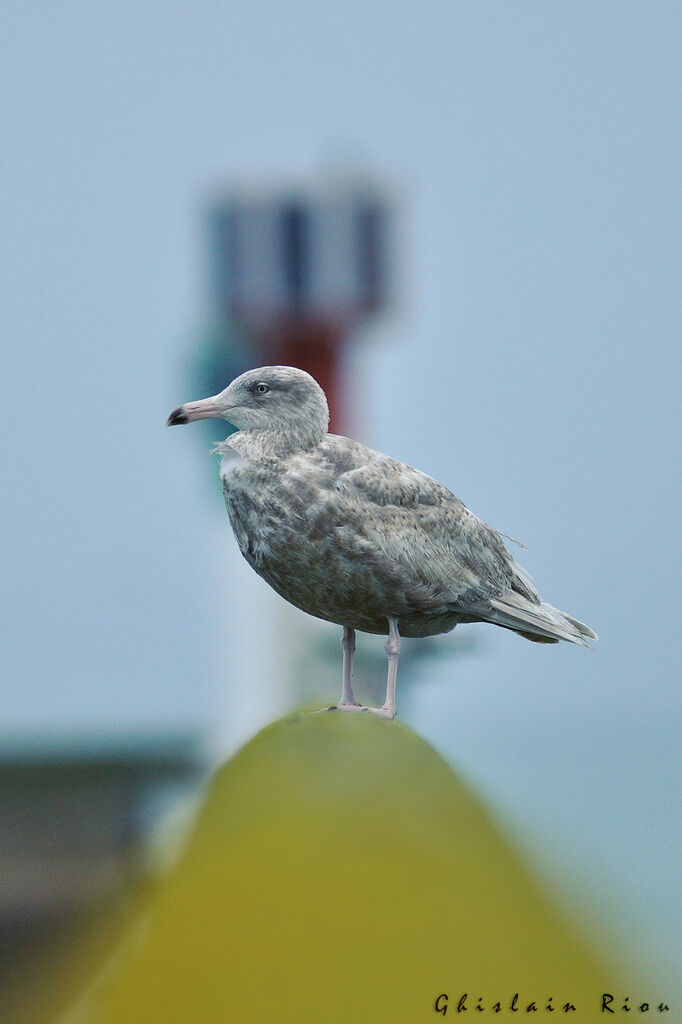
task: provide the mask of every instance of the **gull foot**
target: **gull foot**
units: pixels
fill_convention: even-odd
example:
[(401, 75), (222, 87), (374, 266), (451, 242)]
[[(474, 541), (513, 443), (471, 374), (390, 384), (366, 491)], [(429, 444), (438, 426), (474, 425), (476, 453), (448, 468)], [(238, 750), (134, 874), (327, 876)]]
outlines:
[(385, 718), (389, 720), (392, 720), (396, 718), (396, 712), (395, 708), (388, 707), (385, 705), (380, 708), (368, 708), (368, 710), (377, 715)]
[(396, 714), (395, 710), (384, 706), (380, 708), (365, 706), (355, 703), (345, 703), (339, 702), (338, 704), (319, 709), (313, 713), (322, 713), (340, 710), (341, 711), (366, 712), (391, 720), (395, 718)]

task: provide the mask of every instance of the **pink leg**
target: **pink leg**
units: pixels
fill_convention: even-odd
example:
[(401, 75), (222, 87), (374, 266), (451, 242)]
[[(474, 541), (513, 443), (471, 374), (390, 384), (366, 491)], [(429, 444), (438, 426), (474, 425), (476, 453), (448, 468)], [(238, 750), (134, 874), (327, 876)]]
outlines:
[(352, 665), (355, 648), (355, 631), (349, 627), (344, 627), (341, 643), (343, 652), (343, 668), (341, 701), (328, 709), (319, 709), (326, 711), (342, 710), (349, 711), (368, 712), (390, 720), (396, 717), (396, 695), (397, 669), (401, 646), (397, 620), (389, 617), (389, 637), (385, 647), (388, 658), (388, 677), (385, 704), (380, 708), (373, 708), (360, 705), (355, 699), (352, 688)]
[(401, 641), (398, 629), (397, 619), (389, 618), (389, 637), (386, 643), (385, 648), (388, 658), (388, 670), (386, 696), (384, 704), (381, 710), (385, 713), (387, 717), (393, 718), (396, 714), (396, 689), (398, 664), (401, 648)]
[(339, 707), (358, 706), (353, 694), (352, 681), (353, 656), (356, 648), (355, 641), (355, 630), (349, 627), (343, 627), (343, 632), (341, 643), (343, 654), (342, 692)]

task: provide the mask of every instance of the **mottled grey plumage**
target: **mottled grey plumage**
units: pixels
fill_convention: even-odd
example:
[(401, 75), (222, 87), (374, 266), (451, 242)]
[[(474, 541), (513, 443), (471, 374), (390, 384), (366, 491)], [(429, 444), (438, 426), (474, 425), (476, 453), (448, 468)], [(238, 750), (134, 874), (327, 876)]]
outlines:
[(449, 631), (459, 622), (489, 621), (537, 642), (568, 641), (586, 646), (595, 635), (586, 625), (542, 602), (528, 576), (507, 551), (500, 534), (477, 518), (454, 494), (429, 476), (348, 438), (327, 434), (328, 413), (325, 395), (310, 375), (291, 367), (266, 367), (245, 372), (216, 397), (177, 408), (167, 422), (178, 423), (208, 416), (222, 416), (241, 429), (215, 448), (221, 456), (221, 480), (228, 514), (242, 554), (252, 566), (284, 599), (310, 614), (354, 630), (386, 634), (392, 619), (401, 636), (420, 637)]

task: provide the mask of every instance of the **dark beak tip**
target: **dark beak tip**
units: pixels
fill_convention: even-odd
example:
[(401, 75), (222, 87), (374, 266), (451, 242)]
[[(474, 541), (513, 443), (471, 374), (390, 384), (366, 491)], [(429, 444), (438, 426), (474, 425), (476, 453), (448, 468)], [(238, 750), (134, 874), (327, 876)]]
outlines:
[(178, 425), (187, 423), (188, 421), (186, 414), (183, 407), (178, 407), (170, 414), (166, 422), (166, 426)]

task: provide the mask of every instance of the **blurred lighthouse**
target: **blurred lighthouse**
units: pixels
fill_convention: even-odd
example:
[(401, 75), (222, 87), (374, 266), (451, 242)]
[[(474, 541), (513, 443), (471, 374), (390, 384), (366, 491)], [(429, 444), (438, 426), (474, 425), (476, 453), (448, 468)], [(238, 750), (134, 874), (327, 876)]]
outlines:
[(243, 329), (250, 340), (253, 358), (264, 364), (287, 364), (305, 369), (316, 378), (328, 395), (334, 433), (343, 427), (346, 414), (341, 370), (344, 347), (365, 320), (390, 305), (394, 252), (392, 245), (393, 206), (386, 189), (365, 176), (334, 176), (295, 185), (261, 187), (242, 185), (224, 191), (213, 198), (208, 214), (211, 290), (215, 313)]
[[(369, 175), (343, 173), (294, 182), (269, 184), (242, 182), (218, 190), (210, 196), (207, 211), (210, 326), (194, 358), (200, 379), (198, 393), (216, 393), (241, 371), (258, 365), (285, 364), (308, 370), (323, 387), (329, 400), (332, 433), (353, 433), (349, 410), (347, 354), (350, 343), (367, 319), (390, 309), (395, 291), (397, 253), (395, 241), (396, 204), (392, 191)], [(248, 723), (243, 733), (297, 702), (335, 696), (341, 669), (339, 629), (316, 621), (290, 608), (255, 577), (230, 554), (228, 567), (231, 615), (239, 619), (242, 628), (230, 631), (220, 666), (228, 666), (229, 713)], [(247, 646), (254, 643), (254, 621), (260, 636), (258, 664), (244, 655)], [(262, 701), (265, 709), (261, 720), (257, 705)], [(224, 544), (231, 543), (226, 522)], [(358, 667), (362, 671), (362, 655), (359, 650)]]

